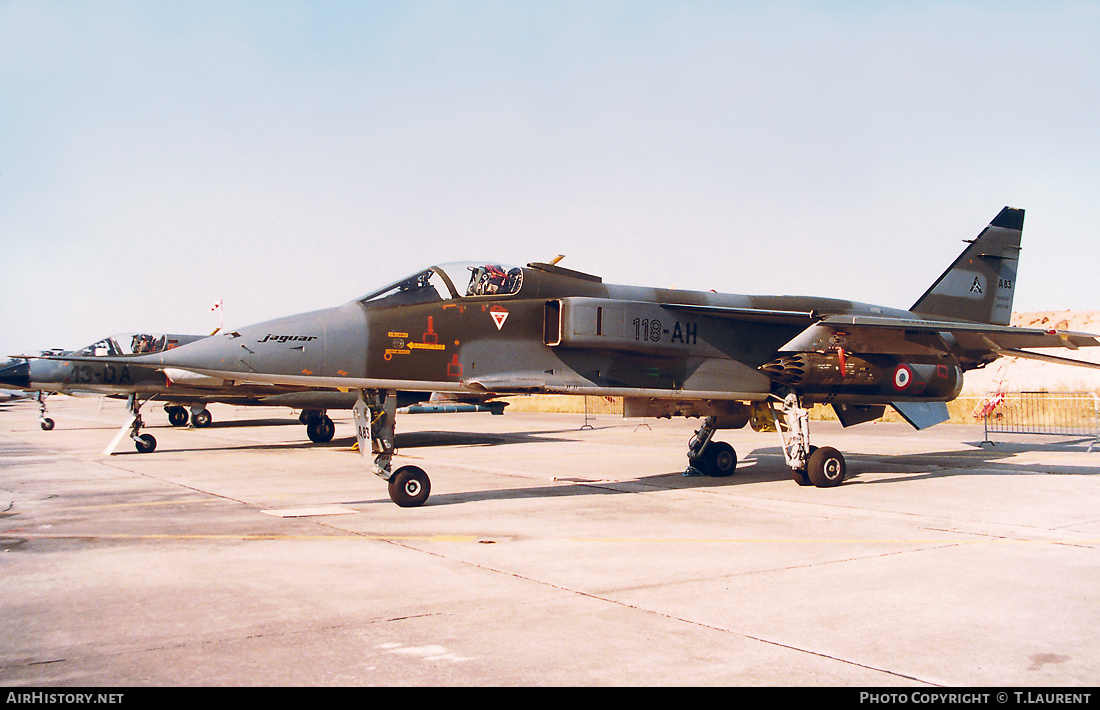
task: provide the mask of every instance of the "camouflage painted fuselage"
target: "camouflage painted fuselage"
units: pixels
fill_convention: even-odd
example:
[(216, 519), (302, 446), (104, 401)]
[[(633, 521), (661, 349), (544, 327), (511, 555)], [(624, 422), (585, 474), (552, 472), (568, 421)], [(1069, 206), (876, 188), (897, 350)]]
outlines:
[[(914, 318), (909, 312), (832, 299), (777, 296), (747, 296), (610, 285), (590, 276), (543, 263), (523, 268), (514, 292), (472, 295), (455, 284), (463, 266), (447, 265), (426, 270), (438, 279), (436, 287), (416, 277), (340, 307), (278, 319), (214, 337), (164, 355), (164, 364), (230, 380), (358, 389), (416, 390), (475, 394), (535, 392), (611, 395), (661, 400), (765, 400), (775, 389), (793, 389), (822, 402), (882, 402), (903, 399), (943, 399), (955, 396), (961, 383), (961, 367), (941, 338), (877, 338), (870, 344), (832, 333), (824, 342), (809, 344), (817, 360), (799, 379), (788, 370), (777, 374), (767, 367), (785, 355), (785, 348), (824, 314)], [(871, 348), (863, 359), (852, 346)], [(901, 366), (908, 368), (900, 383), (895, 376)]]

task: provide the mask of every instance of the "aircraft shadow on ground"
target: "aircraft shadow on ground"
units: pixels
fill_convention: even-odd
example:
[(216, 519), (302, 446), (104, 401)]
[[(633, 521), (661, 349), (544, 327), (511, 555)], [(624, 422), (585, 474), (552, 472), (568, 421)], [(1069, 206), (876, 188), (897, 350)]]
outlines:
[[(1092, 438), (1079, 440), (1038, 444), (998, 444), (994, 447), (973, 443), (974, 451), (921, 452), (912, 454), (872, 455), (856, 453), (848, 454), (848, 478), (843, 485), (898, 484), (955, 476), (1009, 476), (1047, 474), (1070, 475), (1100, 475), (1100, 452), (1094, 466), (1013, 463), (1007, 460), (1016, 454), (1039, 450), (1055, 452), (1085, 451)], [(659, 473), (634, 478), (607, 480), (582, 475), (560, 479), (554, 484), (518, 488), (483, 490), (449, 494), (433, 494), (425, 505), (451, 505), (479, 501), (645, 493), (645, 489), (662, 490), (705, 488), (720, 488), (791, 479), (791, 475), (779, 447), (753, 449), (739, 461), (736, 473), (730, 477), (685, 476), (683, 470)], [(860, 473), (884, 473), (889, 477), (872, 480), (860, 478)], [(363, 504), (388, 501), (359, 501)]]
[(395, 437), (395, 444), (399, 453), (402, 448), (419, 448), (443, 446), (494, 446), (512, 444), (558, 442), (571, 442), (577, 440), (561, 436), (574, 430), (564, 429), (531, 432), (509, 433), (434, 431), (398, 432)]
[(167, 424), (162, 427), (158, 425), (159, 428), (172, 428), (187, 429), (191, 428), (212, 429), (229, 429), (251, 427), (265, 427), (291, 425), (305, 427), (297, 418), (264, 418), (266, 419), (213, 421), (207, 427), (194, 427), (190, 425), (183, 427), (174, 427), (170, 424)]
[[(481, 501), (571, 497), (580, 496), (637, 494), (646, 490), (665, 490), (724, 487), (780, 478), (788, 476), (786, 468), (772, 468), (751, 458), (740, 463), (737, 474), (729, 477), (685, 476), (683, 469), (638, 477), (612, 480), (578, 474), (574, 476), (557, 478), (557, 483), (518, 488), (494, 489), (446, 494), (433, 493), (424, 505), (452, 505)], [(391, 504), (388, 498), (384, 499), (345, 502), (348, 505), (363, 505), (379, 503)], [(776, 447), (775, 456), (781, 461), (782, 453)]]
[[(1085, 464), (1042, 462), (1014, 462), (1009, 460), (1014, 456), (1031, 452), (1062, 453), (1086, 453), (1090, 443), (1095, 441), (1091, 436), (1058, 442), (1014, 443), (998, 443), (966, 442), (975, 449), (968, 451), (923, 452), (911, 454), (897, 454), (888, 456), (856, 455), (849, 457), (849, 476), (853, 469), (851, 459), (856, 458), (856, 472), (861, 469), (897, 475), (875, 480), (853, 481), (866, 484), (888, 484), (967, 475), (992, 476), (1055, 475), (1100, 475), (1100, 450), (1094, 448), (1095, 459), (1089, 458)], [(899, 468), (923, 469), (911, 472), (895, 470)]]
[[(1015, 442), (963, 442), (973, 449), (883, 455), (846, 452), (848, 466), (847, 479), (843, 485), (892, 484), (964, 475), (1100, 474), (1100, 451), (1094, 450), (1097, 455), (1096, 466), (1012, 463), (1009, 459), (1018, 454), (1030, 452), (1085, 452), (1095, 440), (1085, 435), (1057, 441)], [(485, 500), (638, 493), (638, 486), (658, 489), (716, 488), (791, 479), (779, 446), (757, 448), (741, 456), (736, 473), (730, 477), (684, 476), (684, 469), (619, 480), (604, 480), (579, 473), (554, 484), (523, 488), (478, 491), (456, 494), (432, 495), (427, 504), (443, 505)], [(535, 432), (497, 433), (449, 431), (405, 431), (396, 434), (397, 450), (455, 446), (493, 446), (533, 443), (576, 442), (576, 426)], [(303, 429), (301, 441), (252, 443), (218, 450), (305, 450), (315, 448), (335, 448), (356, 454), (354, 437), (338, 437), (327, 443), (315, 443), (308, 440)], [(303, 425), (296, 419), (266, 419), (213, 423), (210, 428), (232, 428), (252, 426)], [(205, 451), (205, 447), (185, 448), (172, 447), (173, 451)], [(864, 473), (887, 474), (873, 479), (860, 477)], [(121, 451), (117, 454), (137, 454), (136, 450)]]
[[(506, 433), (496, 434), (477, 432), (431, 431), (413, 432), (397, 432), (395, 442), (398, 454), (405, 448), (410, 449), (449, 446), (495, 446), (511, 444), (568, 442), (576, 440), (559, 435), (572, 433), (575, 429), (562, 429), (537, 432)], [(305, 433), (305, 427), (295, 420), (294, 424), (302, 427), (302, 440), (290, 442), (259, 442), (226, 447), (201, 447), (165, 446), (164, 451), (185, 452), (269, 450), (278, 451), (323, 448), (344, 449), (351, 453), (359, 454), (353, 448), (356, 443), (355, 437), (336, 437), (328, 442), (320, 443), (310, 442)], [(119, 450), (116, 454), (138, 454), (131, 448), (127, 451)], [(216, 427), (212, 425), (203, 429)]]

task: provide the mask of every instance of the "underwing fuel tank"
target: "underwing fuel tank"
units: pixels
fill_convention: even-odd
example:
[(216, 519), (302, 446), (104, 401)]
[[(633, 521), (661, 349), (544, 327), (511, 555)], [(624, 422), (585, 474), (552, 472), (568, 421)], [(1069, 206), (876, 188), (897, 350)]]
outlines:
[(903, 400), (950, 400), (957, 396), (961, 389), (963, 378), (961, 368), (952, 361), (919, 362), (887, 355), (845, 353), (841, 352), (802, 352), (779, 358), (760, 366), (759, 370), (774, 381), (791, 387), (820, 401), (836, 401), (872, 399), (885, 402)]

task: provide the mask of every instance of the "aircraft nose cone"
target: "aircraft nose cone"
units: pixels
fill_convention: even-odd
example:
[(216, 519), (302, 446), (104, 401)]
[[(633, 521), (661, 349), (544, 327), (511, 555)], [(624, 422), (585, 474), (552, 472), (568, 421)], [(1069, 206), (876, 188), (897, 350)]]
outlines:
[(28, 389), (30, 386), (30, 365), (26, 362), (21, 362), (0, 368), (0, 386), (16, 389)]

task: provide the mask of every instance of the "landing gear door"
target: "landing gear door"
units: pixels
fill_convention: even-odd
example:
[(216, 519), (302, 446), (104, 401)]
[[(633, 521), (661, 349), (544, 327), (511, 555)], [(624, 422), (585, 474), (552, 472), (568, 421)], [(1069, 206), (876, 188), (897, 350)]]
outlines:
[(371, 417), (369, 408), (365, 402), (361, 394), (353, 407), (353, 412), (356, 429), (356, 436), (360, 455), (366, 457), (372, 452), (371, 426)]

